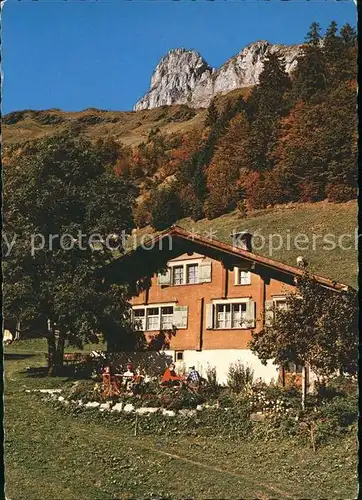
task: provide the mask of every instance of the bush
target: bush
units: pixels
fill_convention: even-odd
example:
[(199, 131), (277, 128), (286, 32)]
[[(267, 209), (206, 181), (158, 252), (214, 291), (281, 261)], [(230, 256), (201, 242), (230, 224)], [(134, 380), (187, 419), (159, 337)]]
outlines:
[(63, 394), (65, 398), (73, 400), (77, 400), (81, 399), (85, 401), (96, 401), (100, 402), (102, 399), (102, 388), (100, 383), (95, 383), (91, 380), (84, 380), (73, 383), (70, 387), (63, 390)]
[(351, 395), (346, 397), (337, 397), (330, 401), (323, 404), (319, 407), (318, 415), (320, 419), (328, 420), (335, 426), (343, 427), (347, 427), (357, 420), (358, 416), (358, 406), (357, 395)]
[(356, 198), (357, 194), (356, 192), (356, 188), (342, 183), (335, 184), (329, 183), (326, 188), (326, 196), (329, 201), (339, 203), (348, 201)]
[(268, 385), (263, 383), (259, 383), (252, 386), (250, 396), (250, 404), (254, 411), (259, 411), (269, 413), (287, 413), (291, 411), (291, 409), (300, 409), (300, 392), (295, 388), (285, 388), (272, 384)]
[(228, 393), (222, 393), (218, 398), (218, 402), (220, 407), (223, 408), (229, 408), (235, 405), (235, 399)]
[(342, 376), (338, 376), (332, 378), (328, 380), (323, 380), (315, 382), (315, 389), (317, 401), (322, 403), (327, 400), (330, 400), (339, 396), (345, 396), (352, 395), (356, 396), (358, 392), (357, 380), (352, 377)]
[(239, 360), (237, 362), (230, 364), (228, 374), (227, 381), (228, 379), (228, 385), (233, 392), (238, 393), (244, 392), (251, 388), (253, 381), (254, 372), (249, 366), (245, 367)]
[(206, 371), (206, 376), (208, 392), (212, 395), (216, 395), (218, 394), (220, 389), (220, 385), (218, 384), (217, 377), (216, 367), (212, 367), (208, 364)]
[(318, 182), (308, 181), (302, 182), (299, 187), (300, 189), (300, 202), (316, 202), (324, 198), (323, 188)]
[(179, 410), (185, 408), (196, 408), (196, 406), (204, 402), (205, 398), (200, 394), (192, 393), (185, 388), (176, 389), (168, 388), (163, 388), (158, 395), (159, 399), (159, 406), (169, 410)]
[(177, 192), (173, 187), (168, 187), (153, 191), (150, 199), (152, 203), (151, 214), (152, 218), (151, 223), (156, 230), (164, 230), (173, 224), (182, 217), (182, 209), (180, 200)]

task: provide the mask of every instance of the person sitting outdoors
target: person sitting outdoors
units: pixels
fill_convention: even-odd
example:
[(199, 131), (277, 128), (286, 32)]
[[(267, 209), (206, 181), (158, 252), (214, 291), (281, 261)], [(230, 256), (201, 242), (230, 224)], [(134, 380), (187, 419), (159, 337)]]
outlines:
[(127, 390), (130, 390), (135, 377), (135, 373), (132, 364), (128, 363), (130, 364), (127, 364), (127, 371), (123, 373), (123, 382)]
[(178, 382), (180, 382), (184, 380), (184, 378), (177, 375), (175, 371), (175, 364), (171, 363), (165, 371), (162, 377), (161, 381), (161, 385), (178, 385)]
[(188, 383), (189, 387), (193, 389), (198, 390), (200, 385), (201, 379), (200, 375), (196, 369), (195, 370), (195, 366), (191, 366), (190, 368), (189, 366), (189, 371), (186, 377), (186, 382)]

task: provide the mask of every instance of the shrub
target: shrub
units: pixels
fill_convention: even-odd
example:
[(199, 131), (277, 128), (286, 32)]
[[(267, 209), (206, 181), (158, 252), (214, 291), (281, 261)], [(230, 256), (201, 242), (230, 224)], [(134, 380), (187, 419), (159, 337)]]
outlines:
[(233, 392), (238, 393), (244, 392), (249, 389), (250, 389), (253, 381), (254, 372), (249, 366), (245, 367), (239, 360), (237, 362), (230, 364), (228, 374), (227, 381), (228, 379), (228, 385)]
[(153, 227), (157, 230), (164, 230), (176, 222), (182, 215), (182, 209), (180, 200), (177, 191), (172, 187), (168, 187), (153, 191), (151, 196), (152, 204), (151, 212), (152, 220), (151, 222)]
[(229, 408), (235, 404), (235, 399), (228, 393), (222, 393), (218, 398), (218, 402), (220, 407), (223, 408)]
[(220, 389), (220, 385), (218, 384), (217, 377), (216, 367), (212, 367), (208, 364), (206, 371), (207, 388), (210, 395), (216, 395), (218, 394)]
[(320, 419), (328, 420), (335, 426), (343, 427), (347, 427), (357, 420), (358, 416), (358, 408), (357, 395), (343, 397), (337, 397), (332, 400), (327, 402), (323, 404), (319, 407), (318, 415)]
[(299, 187), (300, 189), (300, 202), (315, 202), (324, 199), (323, 187), (317, 182), (309, 181), (302, 182)]
[(321, 402), (332, 399), (339, 396), (345, 396), (352, 395), (356, 396), (358, 392), (357, 380), (352, 377), (342, 376), (338, 376), (332, 378), (328, 380), (320, 380), (315, 383), (315, 390), (318, 403)]
[(77, 400), (82, 399), (85, 401), (96, 401), (100, 402), (102, 399), (102, 393), (101, 384), (97, 383), (96, 384), (91, 380), (84, 380), (73, 383), (70, 387), (63, 390), (63, 395), (67, 398), (73, 400)]
[(356, 192), (356, 188), (342, 183), (335, 184), (331, 183), (326, 186), (326, 196), (329, 201), (339, 203), (348, 201), (356, 198), (357, 194)]
[(203, 403), (206, 399), (200, 394), (191, 393), (191, 392), (184, 388), (177, 389), (173, 388), (162, 388), (158, 396), (160, 404), (163, 408), (171, 410), (179, 410), (185, 408), (196, 408), (197, 405)]

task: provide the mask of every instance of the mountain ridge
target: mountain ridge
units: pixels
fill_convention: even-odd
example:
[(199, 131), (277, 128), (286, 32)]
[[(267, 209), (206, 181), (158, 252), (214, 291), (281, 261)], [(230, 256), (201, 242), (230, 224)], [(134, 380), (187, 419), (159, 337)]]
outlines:
[(186, 104), (193, 108), (204, 108), (208, 106), (213, 98), (218, 95), (223, 95), (240, 88), (253, 86), (257, 84), (265, 62), (269, 54), (278, 53), (285, 63), (285, 69), (289, 74), (293, 72), (297, 64), (297, 57), (301, 55), (303, 44), (294, 45), (272, 44), (264, 39), (249, 44), (227, 60), (217, 69), (211, 67), (197, 50), (181, 48), (171, 50), (161, 58), (154, 71), (151, 78), (151, 86), (144, 96), (139, 99), (133, 107), (135, 111), (179, 104)]

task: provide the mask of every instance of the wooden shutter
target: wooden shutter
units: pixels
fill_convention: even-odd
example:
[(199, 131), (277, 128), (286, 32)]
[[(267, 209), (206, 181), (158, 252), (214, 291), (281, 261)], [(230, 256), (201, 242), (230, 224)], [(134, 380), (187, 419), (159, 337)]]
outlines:
[(266, 302), (265, 300), (264, 319), (264, 325), (268, 327), (272, 325), (274, 318), (274, 304), (273, 300), (267, 300)]
[(243, 267), (234, 267), (234, 284), (236, 285), (240, 285), (241, 283), (239, 278), (240, 274), (240, 271), (242, 271), (246, 273), (248, 273), (248, 278), (247, 283), (244, 284), (251, 284), (251, 274), (249, 268)]
[(206, 328), (209, 329), (213, 329), (214, 327), (214, 305), (212, 304), (206, 304)]
[(174, 326), (179, 329), (186, 329), (188, 324), (188, 306), (174, 306), (174, 310), (173, 321)]
[(212, 266), (211, 262), (203, 262), (205, 263), (200, 263), (198, 267), (199, 279), (199, 283), (210, 282), (211, 282), (212, 278)]
[(234, 284), (237, 285), (239, 284), (239, 269), (238, 267), (234, 267)]
[(159, 273), (158, 276), (158, 284), (161, 285), (170, 285), (171, 283), (171, 270), (170, 268), (166, 268), (168, 269), (163, 273)]
[(256, 320), (255, 315), (256, 317), (256, 305), (255, 301), (249, 300), (246, 304), (246, 313), (245, 318), (246, 328), (254, 328), (255, 326)]

